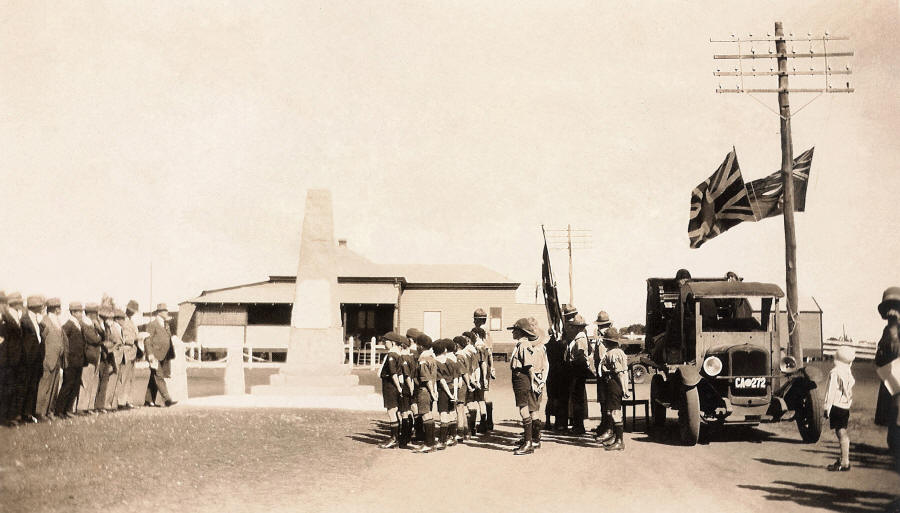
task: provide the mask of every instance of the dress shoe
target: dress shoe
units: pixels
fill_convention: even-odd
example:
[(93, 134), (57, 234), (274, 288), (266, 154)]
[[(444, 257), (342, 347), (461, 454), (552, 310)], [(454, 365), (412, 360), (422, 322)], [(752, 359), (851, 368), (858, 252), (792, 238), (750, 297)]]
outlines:
[(379, 445), (379, 448), (384, 449), (392, 449), (398, 447), (399, 443), (395, 438), (391, 438), (388, 442)]
[(516, 455), (521, 455), (532, 454), (534, 451), (533, 443), (527, 441), (523, 446), (515, 450), (513, 454)]
[(154, 403), (149, 401), (144, 401), (146, 402), (142, 405), (145, 407), (152, 407), (156, 405)]
[(5, 424), (8, 427), (15, 427), (19, 426), (20, 422), (16, 420), (8, 420), (10, 421), (6, 421)]
[(126, 409), (133, 409), (137, 408), (136, 406), (130, 403), (126, 403), (125, 405)]
[(533, 442), (532, 440), (532, 446), (534, 449), (538, 449), (542, 447), (541, 446), (542, 442), (538, 440), (534, 440)]
[(125, 405), (118, 405), (116, 409), (119, 411), (125, 410), (128, 409)]
[(172, 400), (169, 400), (165, 401), (165, 407), (170, 407), (176, 404), (177, 404), (178, 401)]
[(413, 451), (416, 453), (429, 453), (434, 451), (435, 449), (434, 447), (427, 445), (423, 445)]
[(611, 439), (614, 439), (615, 435), (612, 430), (608, 430), (604, 432), (595, 435), (596, 440), (601, 443), (605, 443)]
[(586, 432), (585, 428), (582, 426), (576, 426), (578, 427), (574, 427), (570, 430), (570, 434), (578, 436), (585, 434)]
[(22, 420), (26, 423), (38, 423), (39, 419), (34, 416), (30, 415), (28, 416), (24, 416)]
[(613, 443), (609, 445), (605, 445), (604, 448), (607, 451), (619, 451), (624, 450), (624, 444), (622, 440), (615, 440), (614, 443)]
[(442, 442), (437, 442), (434, 447), (435, 450), (444, 450), (446, 447), (446, 445)]
[(457, 443), (457, 441), (453, 438), (455, 437), (451, 437), (445, 442), (446, 447), (451, 447), (456, 445)]
[(848, 464), (846, 466), (842, 465), (839, 460), (831, 464), (826, 467), (828, 471), (849, 471), (852, 465)]

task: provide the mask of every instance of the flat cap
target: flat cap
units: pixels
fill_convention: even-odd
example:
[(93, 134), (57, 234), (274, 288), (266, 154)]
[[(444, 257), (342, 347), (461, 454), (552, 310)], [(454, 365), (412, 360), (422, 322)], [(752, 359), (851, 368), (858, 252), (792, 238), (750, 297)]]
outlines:
[(23, 302), (21, 293), (17, 292), (11, 292), (7, 297), (8, 304), (11, 305), (22, 304)]
[(31, 295), (33, 296), (28, 296), (27, 301), (27, 308), (40, 308), (45, 305), (45, 301), (44, 296), (38, 295)]
[(86, 313), (98, 313), (99, 309), (99, 305), (96, 303), (86, 303), (85, 307), (84, 309)]
[(406, 336), (411, 339), (416, 340), (416, 339), (421, 332), (415, 328), (409, 328), (406, 333)]
[(55, 298), (51, 298), (46, 301), (46, 306), (49, 308), (54, 308), (61, 307), (61, 302), (60, 298), (54, 297)]
[(394, 331), (391, 331), (383, 335), (383, 338), (397, 344), (404, 343), (408, 342), (408, 339), (404, 336)]
[(84, 309), (82, 303), (75, 301), (69, 303), (69, 311), (83, 311)]
[(432, 344), (432, 338), (428, 335), (424, 333), (419, 333), (416, 337), (416, 342), (420, 345), (424, 343), (427, 344)]

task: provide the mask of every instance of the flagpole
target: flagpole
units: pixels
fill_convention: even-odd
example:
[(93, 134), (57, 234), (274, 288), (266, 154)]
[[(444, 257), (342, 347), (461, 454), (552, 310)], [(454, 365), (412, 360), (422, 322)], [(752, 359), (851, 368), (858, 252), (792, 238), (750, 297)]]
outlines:
[(789, 338), (788, 353), (801, 363), (803, 359), (803, 352), (800, 340), (800, 331), (796, 322), (798, 314), (798, 290), (796, 260), (796, 232), (794, 220), (794, 192), (791, 117), (788, 94), (787, 53), (782, 21), (775, 21), (775, 43), (778, 67), (778, 99), (780, 114), (780, 133), (782, 156), (783, 210), (782, 208), (785, 239), (785, 264), (787, 303), (786, 307)]

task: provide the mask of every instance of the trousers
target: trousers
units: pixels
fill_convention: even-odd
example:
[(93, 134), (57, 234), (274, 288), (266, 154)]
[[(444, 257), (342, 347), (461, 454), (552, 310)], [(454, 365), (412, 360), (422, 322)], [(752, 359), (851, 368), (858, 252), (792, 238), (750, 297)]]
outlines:
[(77, 403), (77, 407), (78, 411), (88, 411), (97, 408), (96, 400), (99, 382), (98, 369), (97, 364), (90, 363), (82, 369), (81, 380), (81, 385), (79, 392)]
[(145, 397), (145, 402), (155, 403), (157, 394), (159, 394), (166, 403), (171, 400), (165, 381), (159, 373), (159, 369), (154, 369), (150, 368), (150, 377), (147, 390)]
[(62, 385), (54, 408), (56, 415), (61, 415), (72, 411), (79, 394), (81, 383), (82, 374), (84, 367), (69, 367), (63, 370), (63, 374)]
[(131, 394), (133, 386), (134, 374), (134, 360), (119, 364), (118, 377), (118, 381), (116, 389), (116, 404), (119, 406), (123, 406), (127, 404), (131, 404)]

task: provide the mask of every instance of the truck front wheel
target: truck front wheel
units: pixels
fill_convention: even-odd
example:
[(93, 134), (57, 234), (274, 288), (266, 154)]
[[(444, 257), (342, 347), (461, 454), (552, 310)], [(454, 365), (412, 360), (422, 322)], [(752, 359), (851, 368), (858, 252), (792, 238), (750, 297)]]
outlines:
[(816, 389), (811, 388), (805, 394), (796, 412), (796, 423), (803, 442), (808, 443), (814, 443), (818, 441), (820, 437), (822, 428), (823, 420), (821, 400)]
[(678, 413), (680, 433), (682, 443), (688, 446), (695, 446), (699, 438), (700, 426), (700, 411), (698, 391), (696, 387), (692, 387), (685, 391), (684, 403)]

